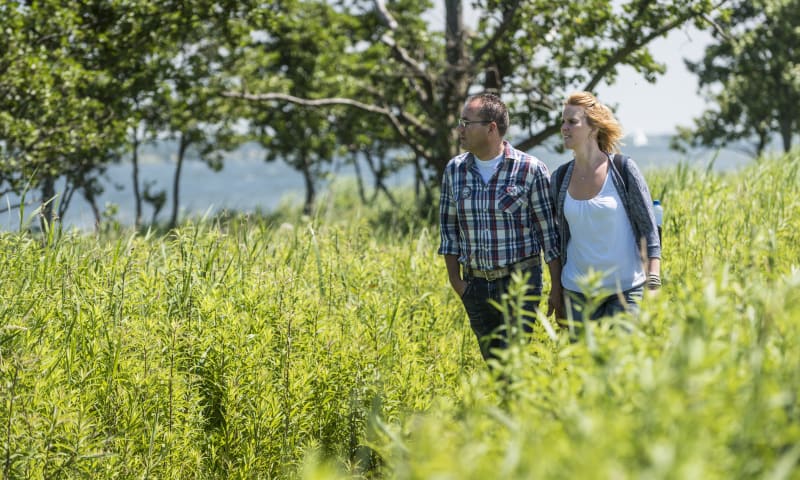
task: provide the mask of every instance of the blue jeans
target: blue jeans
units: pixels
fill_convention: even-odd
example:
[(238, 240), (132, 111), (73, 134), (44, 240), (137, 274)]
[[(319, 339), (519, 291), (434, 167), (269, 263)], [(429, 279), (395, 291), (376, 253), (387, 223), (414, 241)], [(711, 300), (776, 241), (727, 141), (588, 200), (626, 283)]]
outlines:
[[(507, 291), (512, 276), (506, 277), (491, 281), (466, 275), (465, 280), (469, 283), (461, 298), (470, 321), (471, 327), (477, 338), (482, 356), (486, 360), (497, 357), (493, 350), (507, 348), (510, 340), (509, 327), (515, 326), (516, 318), (522, 318), (520, 312), (516, 312), (512, 307), (507, 319), (503, 312), (489, 302), (490, 299), (502, 305), (502, 297)], [(524, 273), (529, 273), (526, 296), (534, 296), (523, 303), (522, 310), (534, 313), (538, 310), (538, 304), (542, 291), (542, 264), (520, 271)], [(532, 333), (533, 319), (526, 318), (522, 323), (522, 331), (527, 334)]]
[[(643, 293), (644, 285), (624, 291), (616, 293), (599, 300), (599, 304), (589, 317), (589, 320), (597, 320), (604, 317), (610, 317), (623, 312), (627, 312), (635, 316), (638, 314), (640, 309), (639, 304), (643, 297)], [(567, 310), (567, 315), (571, 315), (572, 321), (581, 322), (585, 321), (586, 311), (587, 297), (581, 293), (568, 290), (565, 289), (565, 302)]]

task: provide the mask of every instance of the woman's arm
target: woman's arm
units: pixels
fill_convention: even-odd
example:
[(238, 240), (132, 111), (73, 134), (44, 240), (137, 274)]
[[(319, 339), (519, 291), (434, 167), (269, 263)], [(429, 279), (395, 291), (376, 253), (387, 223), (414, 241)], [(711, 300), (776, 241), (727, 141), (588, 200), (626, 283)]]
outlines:
[(628, 158), (624, 174), (627, 185), (627, 192), (629, 205), (631, 210), (630, 215), (634, 229), (640, 237), (644, 237), (646, 245), (646, 259), (661, 259), (661, 247), (650, 193), (646, 181), (634, 161)]

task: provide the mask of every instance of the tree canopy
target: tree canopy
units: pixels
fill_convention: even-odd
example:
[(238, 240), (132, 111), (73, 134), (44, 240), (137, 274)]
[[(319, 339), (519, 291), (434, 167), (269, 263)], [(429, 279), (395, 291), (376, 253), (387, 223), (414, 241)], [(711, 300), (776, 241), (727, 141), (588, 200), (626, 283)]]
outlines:
[[(620, 66), (629, 66), (650, 81), (665, 70), (647, 50), (648, 43), (689, 23), (702, 24), (720, 7), (711, 0), (595, 0), (572, 2), (479, 0), (470, 4), (481, 16), (474, 22), (465, 21), (464, 0), (442, 0), (440, 24), (430, 16), (433, 5), (427, 0), (278, 0), (270, 2), (196, 0), (176, 1), (131, 0), (74, 2), (0, 0), (0, 191), (21, 193), (27, 186), (41, 191), (44, 202), (53, 196), (53, 180), (66, 179), (68, 192), (80, 192), (91, 202), (102, 187), (98, 180), (109, 162), (118, 161), (158, 135), (171, 137), (179, 144), (170, 223), (175, 223), (178, 209), (178, 184), (182, 158), (188, 148), (215, 168), (223, 167), (219, 152), (251, 138), (269, 150), (266, 159), (282, 158), (305, 174), (312, 202), (314, 182), (334, 158), (362, 156), (376, 175), (378, 189), (382, 176), (404, 164), (413, 164), (428, 200), (447, 161), (458, 152), (455, 125), (462, 105), (469, 94), (487, 90), (499, 93), (511, 107), (514, 145), (527, 151), (558, 132), (561, 101), (572, 90), (593, 90), (602, 82), (613, 83)], [(133, 177), (138, 223), (142, 211), (135, 160)]]
[(68, 188), (60, 202), (60, 212), (49, 215), (63, 213), (73, 192), (82, 189), (90, 195), (96, 188), (95, 179), (106, 159), (116, 151), (120, 144), (124, 118), (117, 116), (110, 90), (114, 89), (113, 80), (103, 66), (113, 54), (104, 40), (112, 36), (111, 27), (102, 22), (103, 12), (91, 20), (89, 8), (67, 10), (47, 1), (33, 2), (23, 8), (16, 2), (3, 2), (0, 57), (0, 175), (4, 192), (19, 192), (30, 186), (41, 188), (46, 201), (53, 197), (55, 179), (61, 176), (67, 178)]
[[(345, 45), (335, 44), (325, 51), (328, 56), (334, 48), (337, 68), (333, 71), (314, 70), (313, 79), (327, 82), (326, 87), (312, 91), (298, 89), (290, 82), (257, 85), (243, 82), (232, 87), (228, 95), (278, 108), (287, 102), (313, 109), (338, 105), (360, 110), (393, 127), (395, 141), (414, 152), (438, 178), (447, 161), (459, 151), (454, 127), (461, 107), (469, 94), (481, 90), (495, 91), (508, 101), (515, 125), (522, 130), (513, 140), (520, 149), (528, 150), (558, 132), (561, 101), (571, 89), (592, 90), (603, 81), (613, 82), (620, 66), (629, 65), (650, 81), (665, 70), (647, 51), (648, 43), (690, 22), (700, 22), (718, 6), (705, 0), (652, 1), (637, 0), (621, 3), (608, 0), (556, 3), (541, 0), (472, 2), (482, 14), (474, 29), (465, 24), (462, 0), (444, 0), (444, 24), (434, 28), (422, 18), (431, 5), (423, 0), (376, 1), (347, 0), (336, 3), (334, 9), (348, 26)], [(310, 42), (322, 24), (313, 21), (304, 23)], [(298, 0), (286, 3), (295, 8), (309, 8), (318, 2)]]

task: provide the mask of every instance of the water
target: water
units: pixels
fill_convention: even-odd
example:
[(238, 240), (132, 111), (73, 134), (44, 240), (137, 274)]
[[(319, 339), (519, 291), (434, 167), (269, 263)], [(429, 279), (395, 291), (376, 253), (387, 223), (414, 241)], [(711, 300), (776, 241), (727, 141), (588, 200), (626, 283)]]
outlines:
[[(247, 212), (257, 210), (272, 211), (284, 202), (301, 205), (305, 197), (303, 176), (282, 161), (265, 162), (263, 151), (253, 144), (249, 144), (226, 156), (223, 170), (216, 172), (197, 159), (189, 159), (184, 162), (180, 186), (181, 216), (212, 214), (226, 209)], [(704, 169), (715, 155), (713, 151), (697, 151), (690, 157), (668, 149), (669, 135), (649, 137), (647, 145), (634, 145), (633, 138), (626, 139), (623, 151), (632, 157), (643, 170), (673, 166), (682, 161)], [(157, 219), (163, 222), (171, 216), (171, 197), (175, 166), (174, 150), (170, 144), (142, 149), (139, 176), (143, 191), (145, 183), (152, 182), (151, 191), (166, 190), (168, 199)], [(128, 161), (109, 167), (102, 183), (106, 191), (98, 198), (98, 206), (102, 209), (111, 204), (117, 207), (116, 219), (127, 226), (133, 223), (135, 206), (132, 190), (132, 167)], [(90, 207), (79, 195), (75, 195), (63, 220), (64, 225), (89, 230), (93, 228), (94, 218)], [(721, 171), (736, 169), (751, 161), (750, 156), (731, 150), (722, 150), (713, 166), (714, 170)], [(569, 153), (557, 153), (551, 148), (544, 146), (533, 149), (531, 153), (543, 161), (551, 171), (571, 158)], [(15, 230), (19, 227), (19, 214), (16, 209), (0, 215), (0, 228)], [(409, 168), (394, 175), (387, 184), (391, 186), (410, 185), (413, 179)], [(352, 167), (338, 165), (335, 169), (333, 177), (354, 176)], [(152, 208), (144, 202), (143, 220), (150, 221), (152, 214)], [(8, 195), (0, 199), (0, 205), (13, 204), (17, 199)], [(33, 207), (28, 206), (26, 212), (28, 217)], [(366, 178), (365, 183), (371, 186), (371, 178)], [(361, 172), (369, 172), (365, 166)]]
[[(643, 134), (639, 134), (624, 138), (622, 152), (632, 158), (643, 171), (653, 169), (673, 167), (679, 163), (685, 163), (698, 168), (707, 168), (709, 163), (713, 161), (712, 169), (716, 171), (728, 171), (735, 170), (749, 163), (753, 160), (750, 155), (734, 149), (724, 149), (719, 151), (707, 149), (698, 149), (688, 155), (669, 149), (670, 135), (661, 135), (639, 138)], [(551, 171), (561, 164), (571, 160), (571, 152), (556, 153), (553, 148), (544, 146), (534, 148), (531, 152), (543, 161)], [(646, 144), (636, 144), (639, 142), (646, 142)], [(554, 136), (552, 143), (556, 141)]]

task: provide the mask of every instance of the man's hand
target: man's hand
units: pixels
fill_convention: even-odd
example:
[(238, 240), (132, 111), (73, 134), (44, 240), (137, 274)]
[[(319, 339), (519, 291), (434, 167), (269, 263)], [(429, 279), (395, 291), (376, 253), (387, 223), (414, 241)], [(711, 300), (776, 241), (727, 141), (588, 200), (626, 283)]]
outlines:
[(444, 257), (447, 269), (449, 282), (456, 293), (462, 298), (468, 286), (468, 282), (464, 281), (461, 275), (461, 267), (458, 262), (458, 257), (455, 255), (444, 255)]
[(554, 313), (557, 320), (566, 318), (566, 314), (562, 290), (560, 287), (551, 288), (550, 294), (548, 298), (548, 306), (547, 315), (548, 317)]
[(561, 283), (561, 274), (562, 268), (560, 258), (557, 257), (549, 262), (548, 265), (551, 281), (551, 288), (548, 300), (548, 306), (547, 315), (548, 317), (554, 313), (557, 320), (566, 318), (566, 312), (563, 293), (563, 289)]
[(453, 288), (459, 297), (463, 297), (464, 293), (465, 293), (469, 283), (460, 278), (456, 279), (451, 279), (450, 283)]

